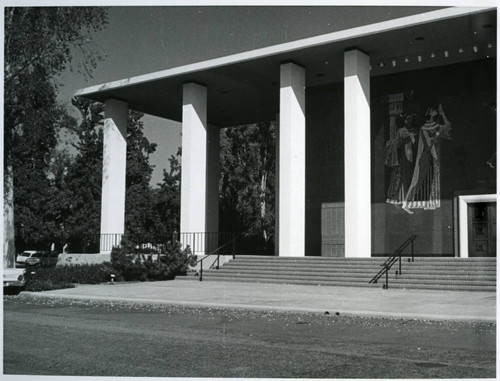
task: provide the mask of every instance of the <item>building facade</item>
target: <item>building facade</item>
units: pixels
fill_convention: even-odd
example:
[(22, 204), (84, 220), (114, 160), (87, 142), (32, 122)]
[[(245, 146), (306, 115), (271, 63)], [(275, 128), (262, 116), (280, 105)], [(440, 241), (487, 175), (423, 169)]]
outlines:
[[(181, 232), (216, 232), (218, 228), (219, 129), (262, 121), (278, 120), (276, 218), (276, 256), (314, 256), (367, 257), (388, 255), (411, 235), (417, 235), (416, 253), (428, 256), (496, 256), (496, 119), (497, 74), (496, 8), (445, 7), (439, 8), (384, 7), (384, 12), (371, 12), (367, 6), (363, 11), (353, 15), (335, 32), (94, 86), (78, 91), (77, 95), (104, 102), (106, 106), (101, 234), (120, 234), (124, 232), (126, 137), (126, 117), (128, 108), (182, 122), (182, 150)], [(349, 15), (350, 7), (338, 7), (339, 17)]]

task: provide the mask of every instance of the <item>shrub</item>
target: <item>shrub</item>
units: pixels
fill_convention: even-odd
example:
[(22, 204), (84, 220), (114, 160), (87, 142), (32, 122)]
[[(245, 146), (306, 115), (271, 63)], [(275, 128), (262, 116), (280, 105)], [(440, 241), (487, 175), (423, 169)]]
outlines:
[(135, 254), (134, 245), (129, 242), (124, 240), (120, 248), (114, 247), (111, 254), (111, 265), (116, 272), (116, 279), (119, 280), (131, 281), (136, 280), (142, 281), (151, 280), (163, 280), (174, 279), (176, 275), (182, 274), (186, 272), (189, 266), (195, 264), (196, 256), (192, 255), (189, 248), (182, 250), (179, 242), (169, 242), (161, 247), (161, 252), (156, 255), (157, 259), (153, 261), (153, 256), (144, 254)]
[[(185, 273), (190, 265), (195, 265), (196, 259), (189, 249), (182, 250), (179, 242), (169, 242), (161, 247), (161, 254), (137, 254), (134, 247), (130, 242), (124, 241), (120, 248), (114, 248), (111, 254), (111, 262), (100, 264), (87, 264), (69, 265), (52, 268), (38, 268), (26, 273), (26, 291), (45, 291), (66, 288), (73, 288), (75, 284), (96, 284), (110, 281), (112, 273), (116, 280), (134, 281), (165, 280), (174, 279), (176, 275)], [(152, 256), (157, 257), (154, 261)]]
[(26, 272), (26, 291), (43, 291), (66, 288), (72, 288), (76, 284), (96, 284), (105, 282), (110, 280), (110, 275), (113, 271), (108, 264), (93, 264), (73, 265), (50, 268), (40, 268)]

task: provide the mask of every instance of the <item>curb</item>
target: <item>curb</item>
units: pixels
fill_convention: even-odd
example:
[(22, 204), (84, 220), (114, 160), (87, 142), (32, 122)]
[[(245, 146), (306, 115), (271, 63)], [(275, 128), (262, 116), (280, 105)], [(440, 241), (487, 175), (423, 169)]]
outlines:
[(348, 310), (328, 310), (316, 308), (290, 307), (281, 306), (237, 304), (209, 302), (196, 302), (169, 300), (164, 300), (141, 298), (135, 298), (100, 296), (76, 295), (55, 294), (47, 291), (42, 293), (38, 292), (23, 291), (20, 295), (42, 298), (49, 298), (75, 300), (89, 300), (133, 303), (195, 307), (209, 307), (225, 309), (235, 309), (265, 311), (286, 312), (330, 314), (336, 316), (365, 317), (397, 319), (416, 320), (451, 321), (496, 323), (496, 318), (481, 317), (473, 316), (458, 316), (433, 314), (401, 313), (384, 312), (360, 310), (356, 311)]

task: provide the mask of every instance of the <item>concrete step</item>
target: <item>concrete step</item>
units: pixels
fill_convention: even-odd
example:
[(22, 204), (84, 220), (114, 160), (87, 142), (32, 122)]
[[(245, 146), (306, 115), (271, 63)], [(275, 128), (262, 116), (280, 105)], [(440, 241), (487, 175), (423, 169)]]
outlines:
[[(306, 280), (308, 279), (320, 281), (327, 281), (331, 280), (338, 281), (368, 282), (373, 278), (369, 275), (347, 274), (337, 274), (334, 276), (326, 274), (318, 274), (311, 276), (310, 274), (297, 272), (293, 273), (253, 272), (243, 272), (239, 273), (217, 270), (210, 270), (202, 272), (204, 280), (219, 277), (237, 277), (263, 279), (288, 279), (292, 281), (297, 279)], [(401, 283), (418, 283), (418, 282), (430, 284), (467, 284), (472, 281), (476, 284), (492, 284), (496, 282), (496, 278), (470, 277), (458, 277), (450, 276), (438, 278), (431, 276), (408, 277), (389, 275), (390, 282)], [(385, 280), (385, 275), (378, 281)]]
[[(363, 279), (371, 279), (376, 274), (372, 271), (352, 269), (347, 271), (335, 271), (308, 269), (279, 269), (257, 268), (226, 268), (225, 266), (218, 270), (204, 270), (204, 274), (216, 272), (224, 274), (232, 274), (263, 275), (272, 276), (276, 275), (299, 276), (305, 276), (317, 278), (320, 277), (328, 277), (330, 278), (343, 277)], [(496, 280), (496, 272), (486, 272), (482, 271), (478, 272), (473, 271), (469, 272), (464, 271), (456, 272), (422, 272), (414, 270), (403, 269), (402, 274), (398, 277), (424, 279), (466, 279), (470, 280), (479, 279)], [(397, 269), (392, 268), (389, 273), (389, 277), (395, 277)]]
[[(253, 278), (231, 277), (219, 277), (208, 279), (206, 279), (204, 274), (204, 281), (242, 282), (278, 284), (287, 284), (310, 285), (327, 286), (350, 287), (382, 287), (383, 283), (372, 284), (356, 282), (327, 281), (305, 280), (297, 279), (292, 281), (287, 279), (263, 279)], [(479, 286), (467, 284), (449, 285), (440, 285), (437, 287), (433, 284), (417, 283), (419, 284), (395, 283), (389, 282), (389, 288), (400, 289), (418, 289), (460, 291), (496, 291), (496, 284), (492, 285), (483, 285)], [(198, 278), (193, 276), (192, 277), (185, 276), (181, 277), (176, 277), (176, 279), (188, 281), (198, 281)]]
[[(386, 260), (374, 260), (370, 261), (362, 260), (355, 261), (351, 260), (301, 260), (273, 260), (243, 259), (237, 258), (225, 264), (225, 266), (258, 266), (279, 267), (287, 266), (290, 267), (318, 267), (341, 268), (352, 267), (367, 268), (383, 264)], [(454, 261), (436, 260), (425, 260), (418, 258), (413, 262), (409, 262), (403, 258), (402, 264), (410, 264), (415, 267), (420, 266), (431, 268), (438, 267), (443, 267), (447, 268), (452, 267), (483, 268), (496, 268), (496, 261)]]
[[(381, 269), (381, 265), (388, 258), (349, 258), (303, 257), (298, 258), (284, 257), (240, 256), (221, 266), (219, 270), (211, 269), (205, 269), (203, 273), (203, 281), (222, 281), (321, 285), (371, 287), (381, 287), (385, 282), (385, 274), (380, 278), (377, 284), (368, 283)], [(494, 291), (496, 287), (496, 258), (415, 258), (415, 262), (402, 261), (402, 275), (394, 275), (400, 264), (395, 263), (389, 273), (389, 287), (399, 288)], [(199, 278), (191, 276), (181, 278), (188, 280), (199, 280)]]
[[(293, 265), (286, 263), (281, 265), (276, 263), (270, 264), (252, 264), (233, 263), (229, 262), (220, 268), (232, 271), (259, 270), (265, 269), (271, 271), (295, 271), (300, 270), (310, 272), (330, 272), (334, 273), (347, 272), (359, 273), (366, 272), (372, 272), (383, 268), (379, 265), (361, 265), (357, 266), (354, 264), (347, 266), (342, 265), (336, 266), (330, 266), (314, 264), (310, 265)], [(438, 266), (418, 265), (419, 264), (402, 264), (402, 272), (424, 273), (431, 272), (438, 274), (457, 273), (467, 274), (472, 273), (489, 273), (496, 274), (496, 266)], [(395, 263), (391, 269), (399, 269), (399, 264)]]
[[(332, 257), (309, 256), (303, 257), (285, 257), (269, 256), (247, 255), (241, 255), (234, 258), (239, 261), (273, 261), (271, 262), (280, 261), (291, 261), (300, 262), (315, 261), (319, 262), (323, 261), (328, 262), (383, 262), (390, 256), (384, 257), (356, 258)], [(415, 260), (427, 262), (439, 261), (442, 262), (464, 262), (468, 263), (477, 262), (496, 262), (496, 257), (474, 257), (468, 258), (446, 257), (431, 257), (415, 256)], [(402, 258), (409, 258), (409, 256), (404, 256), (403, 254)]]

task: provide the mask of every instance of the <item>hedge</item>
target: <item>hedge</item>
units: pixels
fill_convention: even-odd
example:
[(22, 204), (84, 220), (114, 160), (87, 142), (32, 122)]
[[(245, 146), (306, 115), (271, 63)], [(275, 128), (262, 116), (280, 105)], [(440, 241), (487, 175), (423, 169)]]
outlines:
[(43, 291), (66, 288), (73, 288), (77, 284), (97, 284), (111, 281), (112, 275), (115, 281), (149, 281), (174, 279), (176, 275), (184, 274), (190, 265), (195, 265), (196, 257), (192, 255), (189, 248), (182, 250), (179, 242), (170, 242), (163, 246), (161, 252), (155, 255), (156, 261), (151, 254), (136, 254), (134, 246), (130, 242), (123, 241), (120, 248), (114, 248), (111, 254), (111, 262), (100, 264), (88, 264), (68, 265), (52, 268), (37, 268), (26, 273), (26, 291)]
[(79, 265), (70, 265), (51, 268), (38, 268), (27, 271), (26, 276), (26, 285), (25, 290), (30, 291), (42, 291), (65, 288), (72, 288), (76, 284), (96, 284), (110, 281), (113, 270), (108, 264), (81, 264)]

